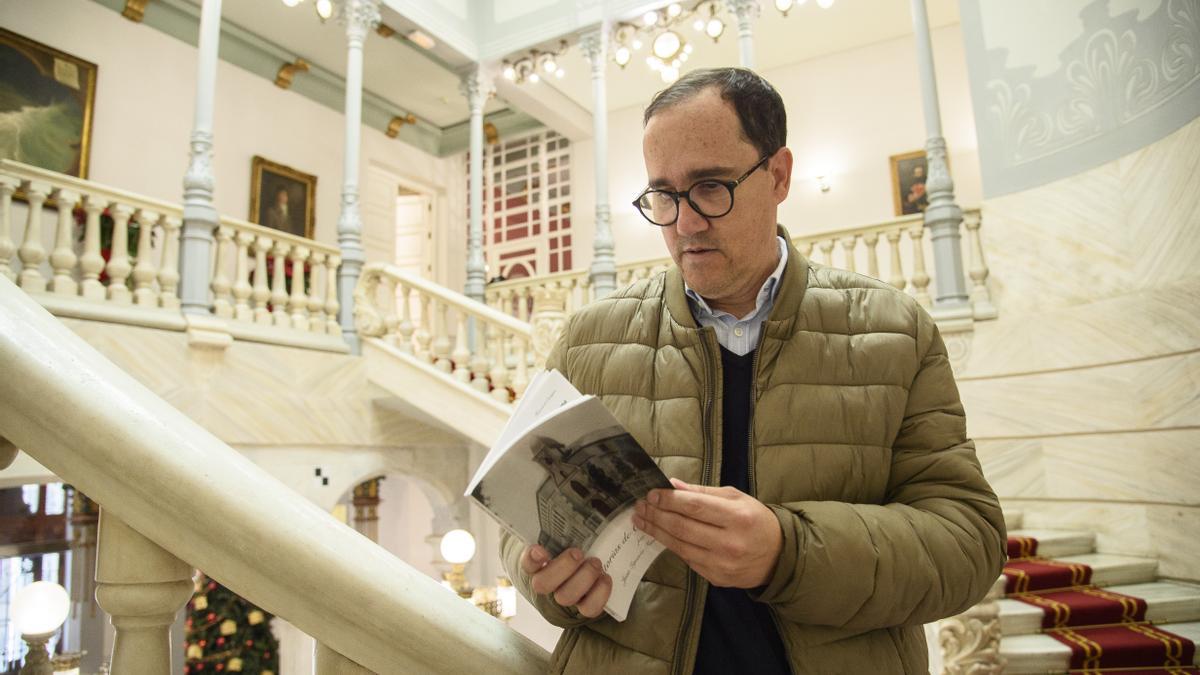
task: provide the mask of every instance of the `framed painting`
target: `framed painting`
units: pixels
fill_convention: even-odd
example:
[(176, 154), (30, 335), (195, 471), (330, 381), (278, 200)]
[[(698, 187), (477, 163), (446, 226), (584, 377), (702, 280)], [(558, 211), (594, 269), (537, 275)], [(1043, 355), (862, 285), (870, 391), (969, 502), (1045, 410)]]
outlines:
[(96, 65), (0, 27), (0, 157), (80, 178), (87, 178), (97, 72)]
[(891, 184), (895, 215), (900, 216), (924, 212), (929, 203), (925, 188), (925, 184), (928, 170), (925, 150), (918, 150), (889, 157), (891, 172)]
[(315, 227), (315, 193), (317, 177), (265, 159), (255, 155), (252, 160), (252, 174), (251, 197), (249, 221), (312, 240)]

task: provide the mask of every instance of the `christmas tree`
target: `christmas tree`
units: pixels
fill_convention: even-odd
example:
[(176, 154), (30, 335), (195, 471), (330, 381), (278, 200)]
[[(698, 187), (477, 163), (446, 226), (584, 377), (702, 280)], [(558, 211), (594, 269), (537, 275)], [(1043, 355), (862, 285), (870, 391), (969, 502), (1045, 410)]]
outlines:
[(188, 605), (188, 616), (185, 622), (185, 673), (190, 675), (214, 673), (237, 672), (261, 675), (273, 675), (278, 672), (278, 642), (269, 627), (272, 615), (255, 606), (204, 575), (197, 578), (195, 594)]

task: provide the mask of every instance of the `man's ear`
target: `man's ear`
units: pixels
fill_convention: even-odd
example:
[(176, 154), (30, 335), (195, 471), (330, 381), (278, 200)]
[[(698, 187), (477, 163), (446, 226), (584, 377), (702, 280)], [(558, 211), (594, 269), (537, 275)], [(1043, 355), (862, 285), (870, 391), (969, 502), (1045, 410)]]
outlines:
[(768, 168), (773, 181), (773, 192), (778, 203), (784, 201), (789, 194), (793, 165), (793, 156), (789, 148), (782, 147), (768, 163)]

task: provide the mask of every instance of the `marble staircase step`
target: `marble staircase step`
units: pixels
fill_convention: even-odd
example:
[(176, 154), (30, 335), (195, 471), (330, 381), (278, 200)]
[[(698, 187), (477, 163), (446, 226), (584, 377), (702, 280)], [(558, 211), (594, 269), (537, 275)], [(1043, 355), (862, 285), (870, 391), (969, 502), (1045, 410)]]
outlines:
[(1158, 560), (1151, 558), (1095, 553), (1055, 557), (1056, 561), (1087, 564), (1093, 571), (1091, 584), (1105, 587), (1121, 584), (1145, 583), (1154, 581), (1157, 577)]
[[(1155, 582), (1109, 586), (1107, 590), (1144, 599), (1147, 603), (1146, 620), (1156, 624), (1200, 621), (1200, 587), (1176, 582), (1159, 581)], [(1040, 632), (1042, 623), (1043, 611), (1038, 607), (1013, 599), (999, 599), (1002, 635), (1006, 637)]]
[(1004, 510), (1003, 513), (1006, 530), (1010, 531), (1021, 528), (1023, 523), (1023, 512), (1019, 510)]
[[(1003, 638), (1000, 647), (1001, 656), (1008, 660), (1004, 673), (1009, 674), (1063, 672), (1069, 668), (1071, 651), (1066, 645), (1047, 635), (1036, 634), (1032, 635), (1015, 635)], [(1162, 629), (1196, 642), (1200, 642), (1200, 622), (1187, 622), (1161, 625)], [(1195, 665), (1200, 665), (1200, 650), (1196, 651)]]
[(1016, 536), (1031, 537), (1037, 539), (1037, 556), (1051, 558), (1092, 553), (1094, 549), (1095, 537), (1094, 533), (1078, 531), (1037, 529), (1015, 529), (1008, 532), (1009, 537)]

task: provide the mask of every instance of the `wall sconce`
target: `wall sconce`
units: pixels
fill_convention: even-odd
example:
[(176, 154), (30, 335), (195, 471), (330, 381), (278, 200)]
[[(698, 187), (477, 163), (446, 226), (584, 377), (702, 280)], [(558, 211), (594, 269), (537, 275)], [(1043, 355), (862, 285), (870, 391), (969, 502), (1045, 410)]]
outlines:
[(297, 57), (294, 63), (284, 64), (279, 70), (274, 84), (282, 89), (289, 89), (297, 72), (308, 72), (310, 68), (310, 64), (302, 58)]
[(478, 608), (495, 617), (507, 620), (516, 615), (516, 600), (515, 589), (507, 578), (497, 577), (497, 586), (472, 588), (465, 575), (466, 564), (473, 558), (476, 548), (474, 537), (467, 530), (457, 529), (446, 533), (443, 537), (440, 546), (442, 557), (452, 565), (451, 571), (443, 573), (442, 585), (455, 593), (460, 597), (469, 600)]
[(65, 589), (56, 583), (40, 581), (21, 588), (15, 595), (13, 612), (19, 632), (28, 646), (25, 665), (20, 671), (21, 675), (53, 675), (53, 668), (45, 645), (65, 622), (70, 610), (70, 599)]
[(821, 192), (824, 193), (830, 191), (831, 187), (827, 177), (823, 175), (819, 175), (814, 178)]
[(416, 124), (416, 117), (411, 113), (405, 116), (395, 116), (390, 120), (385, 134), (390, 138), (396, 138), (398, 135), (402, 126), (406, 124), (411, 125)]

